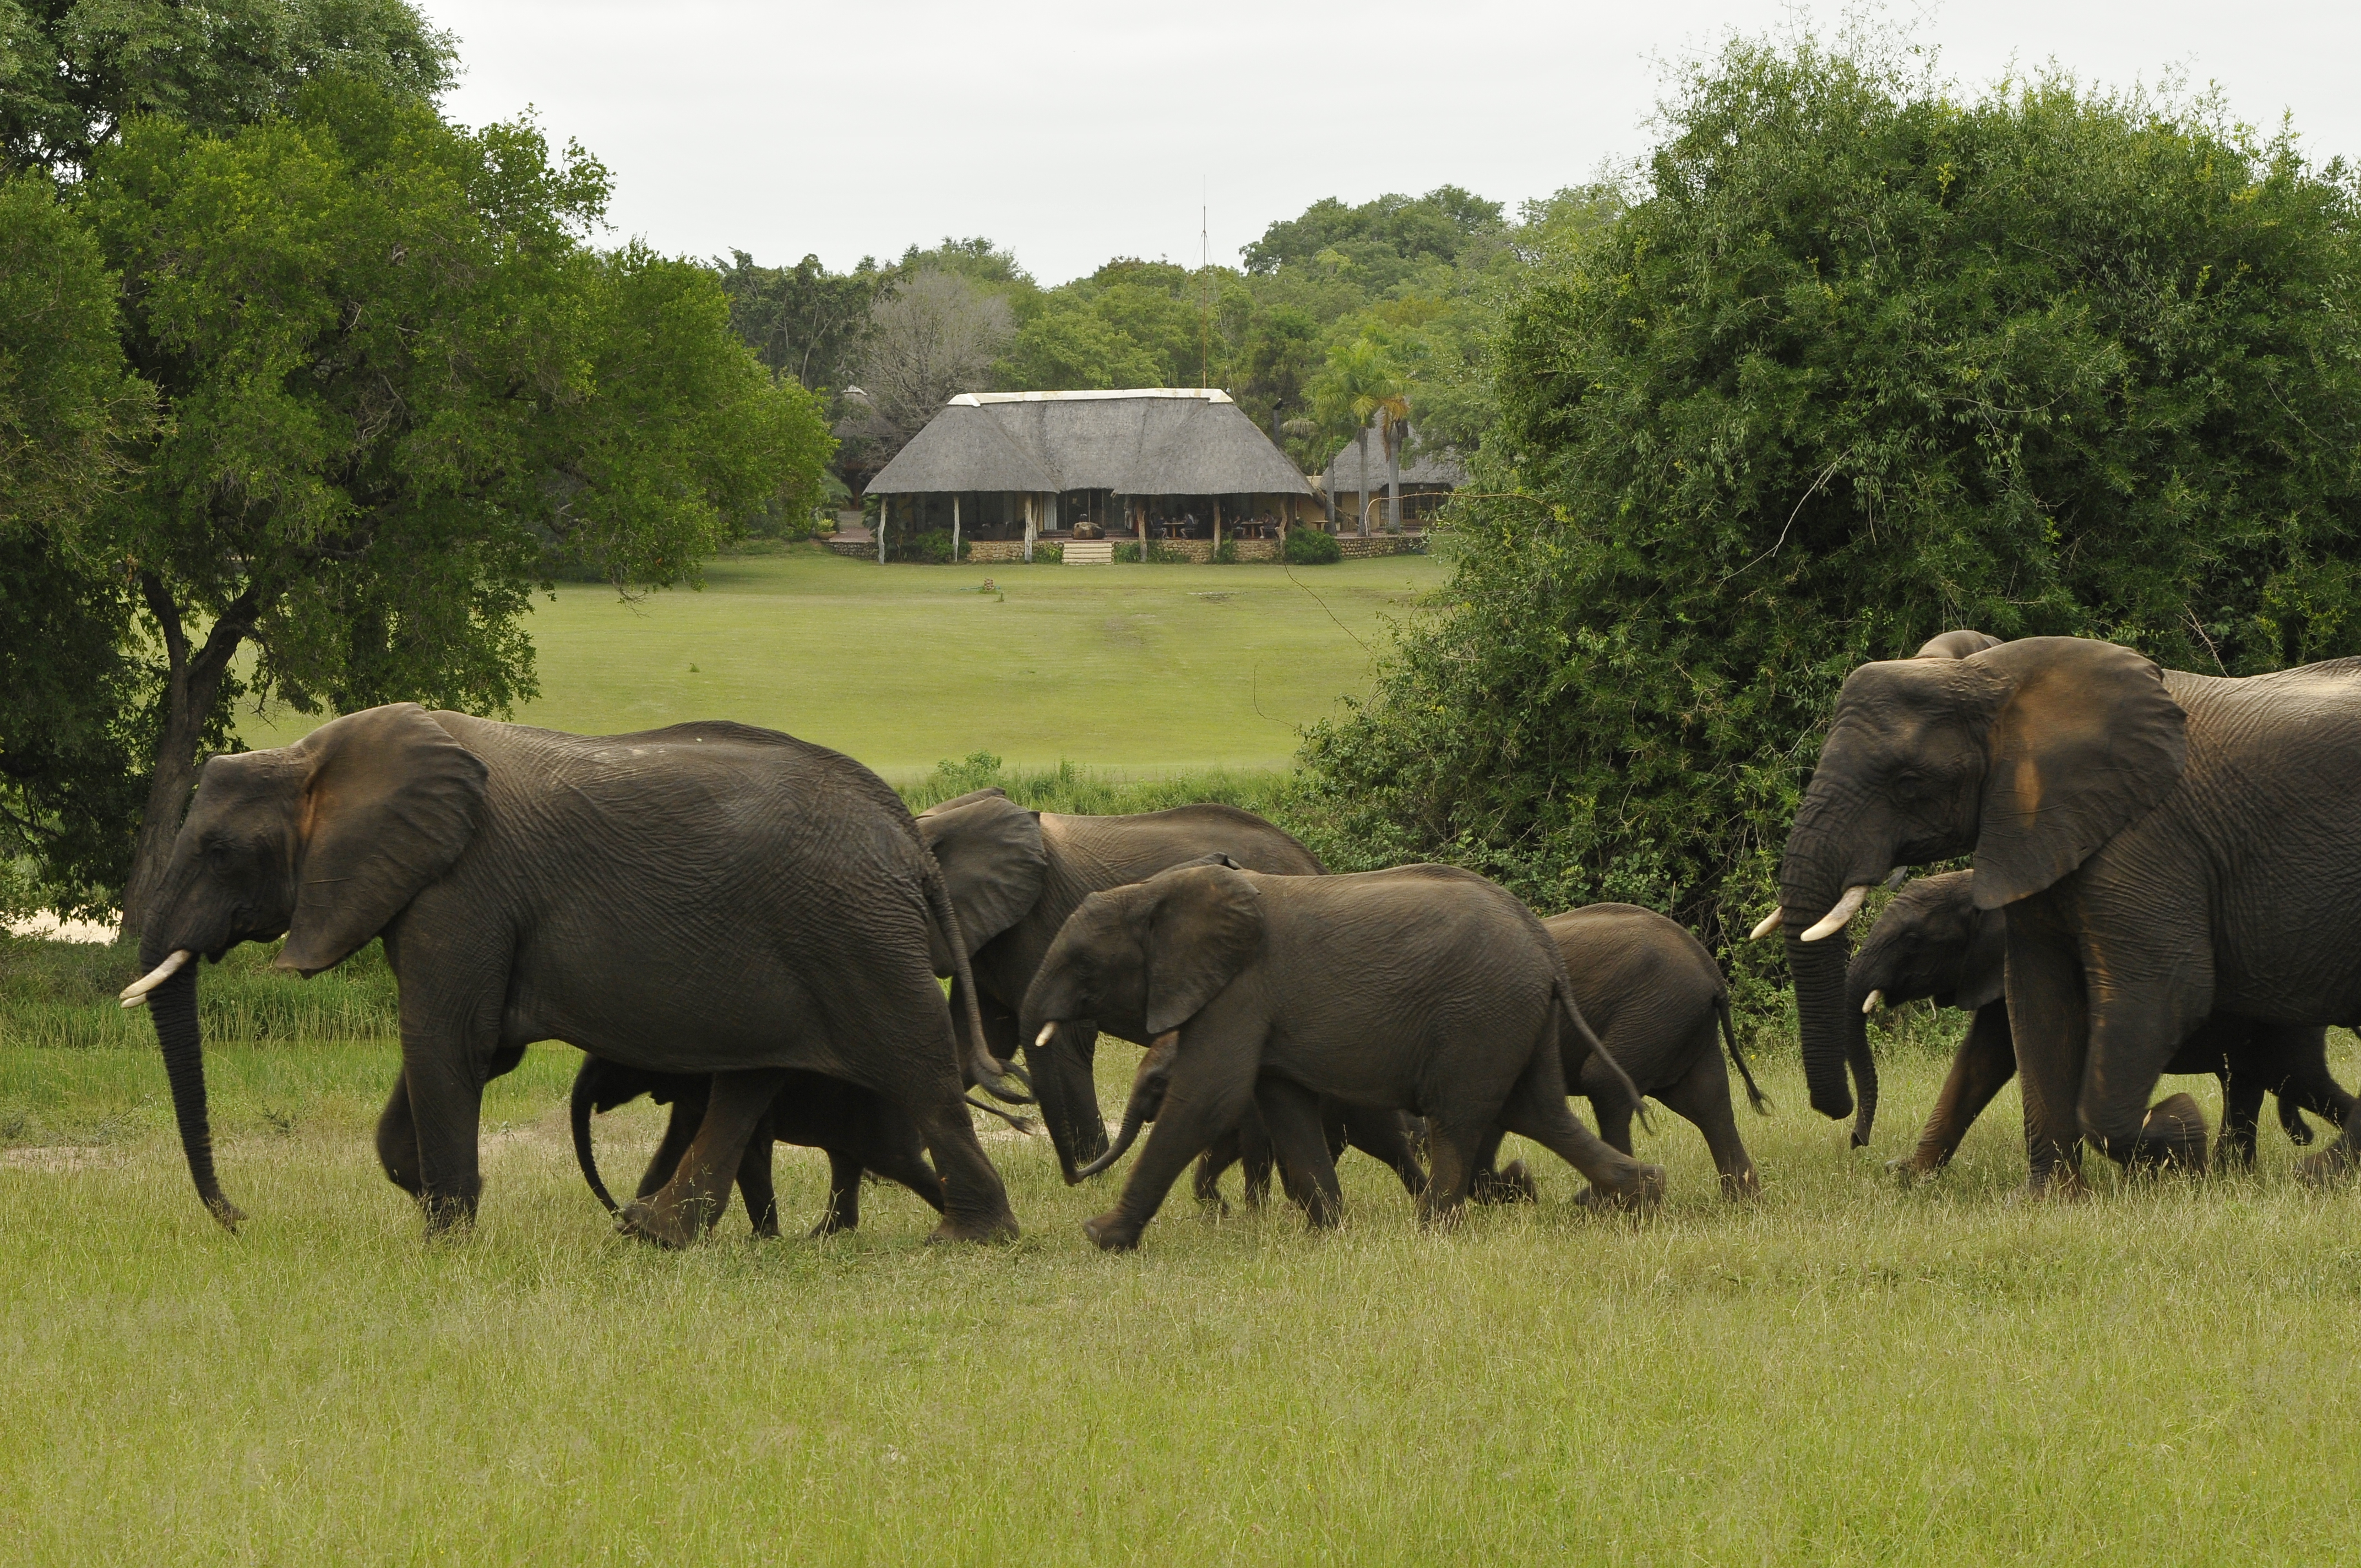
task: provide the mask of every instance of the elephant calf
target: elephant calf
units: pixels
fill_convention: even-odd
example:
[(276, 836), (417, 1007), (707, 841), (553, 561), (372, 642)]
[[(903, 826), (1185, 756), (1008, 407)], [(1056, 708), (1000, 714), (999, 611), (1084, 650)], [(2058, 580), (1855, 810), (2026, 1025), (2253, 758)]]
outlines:
[[(780, 1230), (771, 1171), (774, 1142), (820, 1148), (829, 1156), (830, 1181), (825, 1213), (808, 1234), (817, 1238), (858, 1227), (860, 1182), (864, 1169), (908, 1188), (939, 1213), (945, 1209), (943, 1190), (915, 1124), (873, 1091), (813, 1072), (794, 1072), (756, 1124), (737, 1169), (736, 1179), (756, 1236), (775, 1237)], [(646, 1198), (670, 1181), (706, 1115), (712, 1077), (634, 1069), (594, 1056), (585, 1058), (571, 1095), (572, 1129), (578, 1163), (593, 1191), (609, 1212), (619, 1212), (597, 1168), (590, 1138), (590, 1118), (645, 1094), (672, 1108), (665, 1133), (639, 1185), (637, 1196)]]
[[(2005, 992), (2005, 928), (2004, 913), (1975, 908), (1972, 871), (1927, 876), (1909, 883), (1883, 913), (1847, 970), (1847, 988), (1856, 1059), (1867, 1055), (1865, 1014), (1879, 1007), (1923, 998), (1974, 1014), (1914, 1153), (1889, 1163), (1899, 1173), (1924, 1177), (1948, 1164), (1974, 1119), (2017, 1070)], [(2224, 1122), (2213, 1158), (2243, 1168), (2254, 1164), (2258, 1114), (2265, 1092), (2277, 1094), (2280, 1119), (2293, 1142), (2305, 1145), (2312, 1136), (2301, 1113), (2307, 1109), (2342, 1128), (2356, 1102), (2327, 1072), (2323, 1028), (2215, 1014), (2184, 1040), (2162, 1069), (2169, 1073), (2213, 1073), (2223, 1083)], [(2202, 1128), (2202, 1117), (2187, 1094), (2176, 1094), (2153, 1108), (2148, 1115)]]
[[(1199, 864), (1086, 898), (1057, 935), (1025, 999), (1021, 1028), (1036, 1048), (1055, 1057), (1069, 1036), (1100, 1024), (1150, 1041), (1176, 1034), (1159, 1119), (1115, 1209), (1086, 1223), (1085, 1233), (1104, 1249), (1132, 1248), (1183, 1168), (1254, 1104), (1263, 1116), (1293, 1190), (1315, 1224), (1335, 1224), (1342, 1200), (1320, 1126), (1317, 1097), (1425, 1115), (1432, 1173), (1422, 1212), (1448, 1220), (1466, 1198), (1477, 1147), (1496, 1125), (1535, 1138), (1590, 1179), (1592, 1199), (1649, 1206), (1662, 1197), (1663, 1171), (1602, 1144), (1568, 1110), (1559, 1043), (1565, 1030), (1599, 1050), (1578, 1008), (1559, 952), (1536, 917), (1503, 888), (1457, 868), (1422, 865), (1343, 877), (1276, 876)], [(1034, 1080), (1053, 1139), (1076, 1117), (1060, 1100), (1071, 1064), (1054, 1063)]]
[[(1588, 1096), (1605, 1142), (1630, 1155), (1632, 1106), (1624, 1095), (1624, 1077), (1700, 1129), (1717, 1166), (1725, 1197), (1743, 1197), (1760, 1190), (1755, 1169), (1738, 1133), (1723, 1056), (1725, 1045), (1757, 1113), (1768, 1107), (1736, 1046), (1725, 979), (1710, 954), (1686, 928), (1653, 911), (1625, 904), (1598, 904), (1561, 914), (1543, 922), (1563, 958), (1577, 1004), (1609, 1057), (1602, 1057), (1572, 1034), (1560, 1035), (1564, 1078), (1569, 1091)], [(1474, 1190), (1480, 1197), (1531, 1196), (1532, 1185), (1519, 1160), (1495, 1176), (1493, 1166), (1500, 1136), (1497, 1129), (1481, 1150)]]

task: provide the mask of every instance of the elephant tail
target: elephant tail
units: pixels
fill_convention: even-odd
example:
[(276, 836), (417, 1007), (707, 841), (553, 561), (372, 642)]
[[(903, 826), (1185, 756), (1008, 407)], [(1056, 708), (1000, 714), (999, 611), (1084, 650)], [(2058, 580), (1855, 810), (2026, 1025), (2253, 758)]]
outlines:
[[(1645, 1131), (1653, 1135), (1655, 1130), (1641, 1092), (1620, 1062), (1609, 1052), (1584, 1018), (1572, 992), (1569, 980), (1565, 976), (1561, 959), (1561, 973), (1556, 985), (1556, 994), (1567, 1020), (1578, 1039), (1609, 1068), (1630, 1097), (1631, 1105)], [(1555, 944), (1551, 942), (1551, 950), (1556, 952)]]
[(1768, 1115), (1772, 1108), (1771, 1103), (1755, 1082), (1735, 1038), (1731, 1010), (1725, 992), (1716, 995), (1715, 1007), (1720, 1031), (1729, 1057), (1741, 1076), (1752, 1108), (1759, 1114)]
[(917, 844), (922, 861), (924, 889), (929, 913), (951, 954), (956, 992), (963, 1000), (971, 1043), (965, 1076), (995, 1098), (1010, 1103), (1025, 1104), (1033, 1102), (1027, 1085), (1009, 1063), (1003, 1063), (993, 1056), (984, 1031), (966, 942), (939, 864), (920, 838)]
[(964, 1102), (974, 1110), (999, 1118), (1023, 1136), (1033, 1136), (1038, 1124), (1030, 1118), (1001, 1108), (968, 1096)]
[(596, 1163), (591, 1136), (591, 1122), (597, 1089), (595, 1068), (597, 1058), (586, 1058), (583, 1068), (577, 1074), (570, 1099), (571, 1125), (577, 1163), (593, 1193), (610, 1214), (618, 1212), (618, 1206), (604, 1184)]
[(2276, 1095), (2279, 1115), (2282, 1127), (2291, 1143), (2299, 1146), (2309, 1146), (2314, 1135), (2304, 1118), (2301, 1109), (2283, 1089)]

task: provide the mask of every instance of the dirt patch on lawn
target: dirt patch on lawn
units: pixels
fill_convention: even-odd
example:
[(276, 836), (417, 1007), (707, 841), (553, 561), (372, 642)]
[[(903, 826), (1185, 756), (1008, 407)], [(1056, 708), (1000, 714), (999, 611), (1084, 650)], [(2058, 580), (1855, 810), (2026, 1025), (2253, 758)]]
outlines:
[(33, 1146), (0, 1151), (0, 1169), (50, 1173), (69, 1172), (82, 1169), (116, 1168), (127, 1163), (129, 1156), (123, 1148), (106, 1146)]

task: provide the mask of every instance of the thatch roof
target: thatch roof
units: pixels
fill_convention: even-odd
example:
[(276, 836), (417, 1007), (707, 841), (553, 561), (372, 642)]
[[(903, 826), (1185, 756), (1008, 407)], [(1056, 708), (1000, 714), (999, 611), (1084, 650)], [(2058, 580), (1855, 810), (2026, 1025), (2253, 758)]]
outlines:
[(1219, 389), (1140, 389), (1096, 392), (984, 393), (956, 396), (870, 483), (869, 491), (886, 494), (953, 491), (1067, 491), (1101, 488), (1124, 495), (1311, 494), (1310, 486), (1290, 459)]
[[(1456, 488), (1466, 482), (1466, 475), (1455, 453), (1446, 448), (1421, 450), (1413, 435), (1400, 466), (1400, 482), (1404, 486), (1422, 485)], [(1348, 440), (1334, 456), (1322, 477), (1326, 493), (1360, 492), (1360, 449), (1357, 440)], [(1382, 490), (1388, 475), (1381, 438), (1373, 428), (1368, 438), (1368, 484), (1372, 493)]]

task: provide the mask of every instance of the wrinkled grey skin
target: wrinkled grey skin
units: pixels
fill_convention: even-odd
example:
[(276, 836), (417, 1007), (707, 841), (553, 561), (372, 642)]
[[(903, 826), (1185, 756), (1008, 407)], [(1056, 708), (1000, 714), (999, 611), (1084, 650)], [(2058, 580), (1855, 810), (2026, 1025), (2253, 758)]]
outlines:
[(1076, 1019), (1147, 1040), (1179, 1033), (1157, 1121), (1115, 1209), (1084, 1225), (1102, 1248), (1132, 1248), (1183, 1168), (1256, 1103), (1296, 1199), (1318, 1226), (1336, 1223), (1342, 1201), (1319, 1124), (1318, 1095), (1425, 1116), (1432, 1172), (1422, 1215), (1449, 1220), (1466, 1198), (1477, 1147), (1496, 1124), (1537, 1139), (1584, 1171), (1598, 1200), (1647, 1205), (1660, 1198), (1664, 1173), (1607, 1146), (1571, 1115), (1561, 1069), (1560, 1030), (1587, 1035), (1555, 946), (1531, 912), (1499, 886), (1455, 867), (1419, 866), (1348, 876), (1290, 877), (1195, 865), (1087, 898), (1058, 934), (1025, 1000), (1019, 1022), (1026, 1038), (1041, 1040), (1044, 1069), (1064, 1051)]
[[(1654, 911), (1624, 904), (1600, 904), (1565, 912), (1543, 922), (1563, 957), (1578, 1007), (1612, 1060), (1602, 1059), (1572, 1036), (1561, 1036), (1564, 1080), (1572, 1092), (1588, 1096), (1604, 1141), (1626, 1155), (1631, 1154), (1631, 1114), (1618, 1067), (1640, 1089), (1690, 1122), (1704, 1135), (1728, 1198), (1751, 1197), (1760, 1191), (1755, 1168), (1739, 1135), (1729, 1086), (1728, 1065), (1735, 1063), (1755, 1111), (1768, 1108), (1736, 1046), (1725, 979), (1709, 952), (1687, 929)], [(1481, 1197), (1531, 1197), (1531, 1183), (1519, 1161), (1495, 1175), (1493, 1168), (1500, 1135), (1496, 1131), (1479, 1152), (1474, 1190)]]
[[(869, 1091), (816, 1074), (794, 1072), (756, 1124), (735, 1176), (755, 1236), (773, 1239), (780, 1234), (771, 1161), (774, 1142), (819, 1148), (830, 1157), (830, 1185), (822, 1218), (807, 1234), (814, 1239), (858, 1228), (860, 1183), (865, 1170), (907, 1188), (940, 1214), (943, 1192), (915, 1126), (889, 1102)], [(591, 1118), (644, 1095), (672, 1108), (665, 1132), (639, 1184), (635, 1196), (645, 1200), (670, 1182), (702, 1122), (710, 1094), (710, 1076), (647, 1072), (586, 1057), (570, 1095), (570, 1119), (578, 1165), (594, 1193), (611, 1214), (620, 1211), (598, 1173), (591, 1139)]]
[[(482, 1089), (539, 1039), (562, 1039), (629, 1069), (715, 1074), (711, 1107), (671, 1183), (623, 1212), (633, 1234), (684, 1245), (719, 1212), (751, 1132), (792, 1071), (819, 1072), (873, 1090), (917, 1125), (946, 1181), (945, 1239), (1014, 1234), (1005, 1192), (977, 1142), (963, 1097), (962, 1056), (929, 959), (937, 927), (958, 931), (941, 879), (899, 797), (851, 759), (775, 732), (714, 721), (608, 739), (580, 737), (401, 705), (341, 717), (290, 748), (213, 758), (204, 767), (142, 945), (146, 965), (182, 948), (216, 958), (239, 941), (289, 938), (278, 966), (311, 975), (380, 935), (399, 983), (403, 1069), (378, 1127), (377, 1148), (388, 1177), (419, 1201), (435, 1229), (470, 1219), (478, 1201), (478, 1133)], [(184, 1146), (202, 1199), (225, 1224), (238, 1218), (213, 1176), (192, 964), (152, 993)], [(983, 1052), (979, 1028), (969, 1067), (1004, 1083)]]
[[(2005, 911), (2007, 1006), (2026, 1107), (2031, 1191), (2079, 1192), (2081, 1141), (2126, 1164), (2202, 1165), (2207, 1139), (2202, 1117), (2149, 1114), (2148, 1096), (2180, 1045), (2216, 1013), (2296, 1025), (2351, 1024), (2361, 1009), (2361, 662), (2343, 661), (2237, 680), (2162, 671), (2132, 650), (2087, 640), (2036, 637), (1954, 659), (1934, 657), (1865, 664), (1848, 678), (1787, 844), (1780, 872), (1784, 938), (1796, 989), (1811, 1104), (1832, 1118), (1853, 1110), (1847, 1084), (1847, 947), (1840, 933), (1809, 944), (1801, 938), (1849, 888), (1876, 884), (1894, 868), (1974, 855), (1976, 906)], [(2314, 1174), (2351, 1168), (2355, 1130), (2349, 1124), (2334, 1147), (2306, 1163)]]
[[(1888, 1006), (1925, 998), (1971, 1013), (1974, 1019), (1956, 1055), (1935, 1108), (1912, 1154), (1889, 1162), (1889, 1168), (1909, 1177), (1929, 1176), (1949, 1161), (1969, 1127), (2016, 1069), (2004, 992), (2004, 916), (1975, 907), (1971, 871), (1914, 880), (1883, 911), (1848, 969), (1848, 995), (1865, 1051), (1867, 1029), (1861, 1007), (1873, 992)], [(2259, 1111), (2266, 1092), (2277, 1094), (2281, 1124), (2299, 1146), (2312, 1139), (2301, 1113), (2308, 1109), (2341, 1129), (2348, 1122), (2355, 1100), (2335, 1083), (2325, 1063), (2325, 1031), (2318, 1025), (2272, 1024), (2216, 1014), (2182, 1043), (2162, 1069), (2168, 1073), (2211, 1073), (2222, 1080), (2224, 1118), (2213, 1158), (2231, 1167), (2252, 1168)]]
[[(1066, 1179), (1075, 1182), (1082, 1164), (1104, 1157), (1108, 1145), (1093, 1078), (1095, 1036), (1077, 1025), (1071, 1047), (1046, 1058), (1017, 1029), (1017, 1011), (1057, 934), (1085, 898), (1214, 855), (1246, 870), (1278, 875), (1323, 875), (1323, 864), (1293, 837), (1250, 812), (1210, 802), (1138, 815), (1093, 817), (1027, 812), (994, 787), (945, 802), (919, 815), (917, 824), (938, 859), (968, 941), (988, 1038), (1004, 1061), (1021, 1045)], [(1323, 1120), (1367, 1129), (1357, 1141), (1410, 1181), (1424, 1182), (1414, 1163), (1385, 1140), (1383, 1115), (1340, 1105), (1323, 1107)], [(1250, 1105), (1231, 1145), (1265, 1139)], [(1148, 1047), (1149, 1039), (1102, 1020), (1102, 1030)], [(1199, 1173), (1201, 1188), (1218, 1182), (1217, 1164)]]

